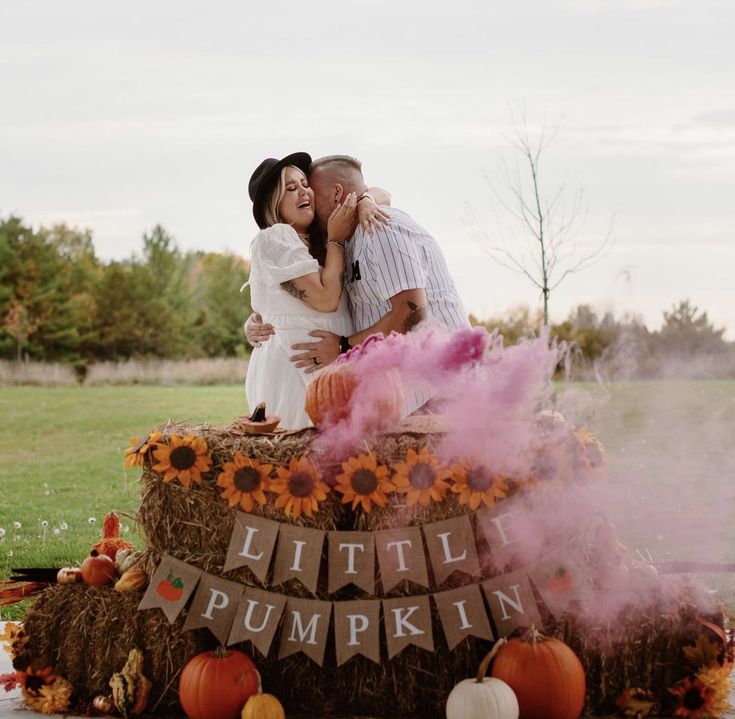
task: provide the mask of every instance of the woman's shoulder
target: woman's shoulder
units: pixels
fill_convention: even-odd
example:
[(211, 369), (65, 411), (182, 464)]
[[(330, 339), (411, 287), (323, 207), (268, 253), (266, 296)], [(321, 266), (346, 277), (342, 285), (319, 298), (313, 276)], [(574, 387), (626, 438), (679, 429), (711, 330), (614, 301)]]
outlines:
[(298, 235), (292, 226), (284, 223), (278, 223), (260, 230), (253, 240), (253, 243), (262, 239), (270, 239), (293, 240), (300, 241)]

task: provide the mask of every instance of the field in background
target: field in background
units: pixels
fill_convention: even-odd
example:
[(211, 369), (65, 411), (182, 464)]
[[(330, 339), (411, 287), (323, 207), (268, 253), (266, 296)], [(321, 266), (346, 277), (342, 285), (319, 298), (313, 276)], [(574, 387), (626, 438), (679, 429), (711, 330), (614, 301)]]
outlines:
[(83, 378), (79, 377), (71, 365), (56, 363), (26, 362), (11, 362), (0, 359), (0, 387), (10, 386), (71, 387), (81, 383), (85, 386), (124, 385), (166, 385), (182, 384), (197, 385), (230, 384), (244, 382), (247, 366), (247, 358), (215, 358), (211, 359), (173, 360), (130, 360), (123, 362), (100, 362), (89, 365)]
[[(129, 441), (168, 418), (225, 423), (246, 411), (243, 384), (205, 387), (184, 386), (68, 387), (57, 388), (11, 387), (0, 390), (0, 516), (0, 577), (6, 576), (11, 566), (58, 565), (80, 561), (99, 534), (102, 517), (111, 507), (124, 513), (122, 522), (135, 542), (134, 514), (137, 506), (137, 470), (122, 471), (122, 458)], [(608, 387), (568, 385), (559, 391), (558, 409), (589, 424), (606, 444), (612, 470), (609, 482), (613, 498), (608, 511), (633, 551), (656, 558), (735, 562), (735, 381), (616, 383)], [(706, 577), (728, 602), (735, 605), (735, 574)]]

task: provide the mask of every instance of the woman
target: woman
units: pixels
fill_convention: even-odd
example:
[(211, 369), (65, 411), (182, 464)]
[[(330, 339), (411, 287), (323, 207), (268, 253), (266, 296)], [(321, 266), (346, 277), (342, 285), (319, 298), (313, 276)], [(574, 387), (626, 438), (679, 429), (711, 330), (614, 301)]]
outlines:
[[(270, 340), (252, 352), (246, 379), (246, 395), (250, 409), (265, 401), (268, 413), (281, 417), (281, 426), (290, 429), (305, 427), (312, 424), (304, 409), (305, 391), (310, 377), (289, 361), (292, 344), (307, 341), (311, 330), (324, 330), (348, 337), (353, 331), (346, 295), (342, 292), (344, 272), (344, 244), (353, 233), (357, 222), (358, 201), (353, 192), (337, 207), (329, 218), (325, 254), (316, 246), (310, 253), (309, 229), (314, 219), (314, 196), (306, 175), (312, 158), (305, 153), (295, 153), (280, 160), (266, 159), (254, 172), (249, 185), (254, 217), (261, 230), (250, 245), (250, 273), (251, 303), (254, 311), (277, 330)], [(314, 256), (324, 256), (322, 267)]]

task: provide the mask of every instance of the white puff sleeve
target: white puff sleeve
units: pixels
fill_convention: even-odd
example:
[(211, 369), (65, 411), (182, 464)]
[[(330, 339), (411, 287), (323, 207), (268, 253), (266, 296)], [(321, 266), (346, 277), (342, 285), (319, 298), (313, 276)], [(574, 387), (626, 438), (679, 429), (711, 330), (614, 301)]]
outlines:
[(261, 231), (252, 242), (251, 249), (251, 265), (256, 272), (278, 284), (313, 273), (319, 272), (319, 264), (309, 253), (308, 249), (291, 226), (284, 224), (277, 224)]

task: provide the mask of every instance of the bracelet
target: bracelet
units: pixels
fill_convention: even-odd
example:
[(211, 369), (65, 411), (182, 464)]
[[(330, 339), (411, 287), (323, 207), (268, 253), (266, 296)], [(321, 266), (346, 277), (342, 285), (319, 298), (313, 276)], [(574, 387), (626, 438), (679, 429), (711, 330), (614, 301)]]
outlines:
[(340, 340), (340, 354), (344, 354), (352, 348), (349, 342), (349, 338), (345, 336), (341, 336), (339, 342)]
[(334, 245), (339, 247), (343, 250), (345, 249), (344, 245), (335, 241), (331, 240), (327, 240), (326, 244), (329, 245)]
[(365, 191), (357, 198), (356, 203), (357, 205), (362, 199), (369, 198), (373, 203), (377, 204), (373, 196), (367, 191)]

